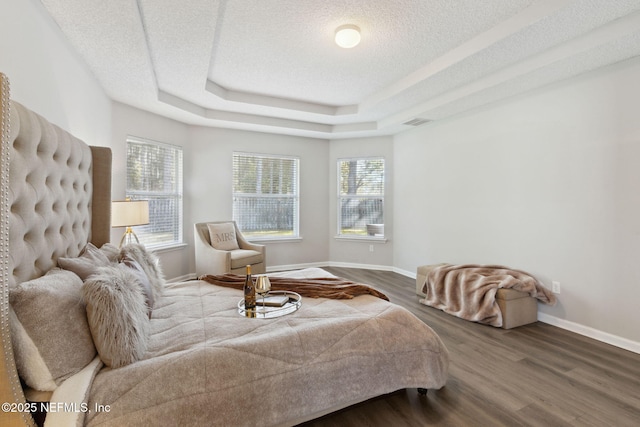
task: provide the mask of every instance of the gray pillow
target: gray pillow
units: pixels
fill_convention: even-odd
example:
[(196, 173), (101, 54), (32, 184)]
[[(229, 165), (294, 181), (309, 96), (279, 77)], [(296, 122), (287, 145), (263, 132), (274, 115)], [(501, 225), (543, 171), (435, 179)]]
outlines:
[(153, 291), (148, 277), (138, 262), (134, 260), (127, 256), (123, 258), (121, 263), (118, 264), (119, 268), (123, 268), (127, 269), (136, 276), (138, 282), (145, 297), (145, 301), (147, 305), (148, 309), (148, 315), (150, 319), (152, 311), (154, 304), (154, 300)]
[(82, 288), (90, 331), (98, 353), (105, 365), (115, 368), (127, 365), (140, 359), (146, 350), (149, 327), (149, 321), (146, 302), (137, 277), (130, 269), (119, 267), (115, 265), (100, 268), (85, 281)]
[(209, 223), (207, 226), (209, 231), (212, 248), (229, 251), (239, 249), (236, 236), (234, 224), (232, 223)]
[(164, 290), (165, 278), (160, 265), (159, 260), (155, 254), (149, 251), (142, 244), (127, 244), (120, 249), (120, 258), (122, 259), (129, 258), (136, 261), (141, 266), (148, 278), (153, 292), (154, 301), (158, 301)]
[(87, 321), (81, 290), (82, 282), (78, 276), (72, 272), (55, 268), (43, 276), (20, 284), (10, 290), (9, 296), (13, 313), (11, 325), (12, 339), (18, 371), (22, 379), (32, 388), (39, 390), (53, 390), (67, 378), (78, 372), (92, 361), (96, 353)]
[(105, 251), (102, 251), (89, 242), (78, 257), (72, 258), (66, 258), (62, 257), (58, 259), (58, 265), (64, 269), (75, 273), (84, 281), (89, 276), (95, 272), (97, 268), (108, 265), (112, 263), (107, 256)]
[(119, 260), (120, 252), (120, 248), (110, 243), (104, 243), (100, 248), (100, 252), (102, 252), (107, 258), (111, 263), (117, 263)]

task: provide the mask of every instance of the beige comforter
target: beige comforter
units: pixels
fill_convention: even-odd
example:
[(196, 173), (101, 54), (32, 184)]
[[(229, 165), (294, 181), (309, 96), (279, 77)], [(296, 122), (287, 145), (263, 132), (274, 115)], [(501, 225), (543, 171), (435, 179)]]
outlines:
[(495, 265), (479, 265), (473, 264), (459, 265), (444, 264), (435, 266), (427, 275), (423, 290), (426, 295), (420, 302), (461, 318), (498, 327), (502, 326), (502, 314), (495, 299), (497, 291), (501, 288), (517, 290), (526, 293), (544, 303), (553, 305), (556, 301), (555, 296), (534, 277), (526, 272)]
[(152, 331), (146, 356), (139, 362), (117, 369), (102, 368), (91, 385), (89, 407), (109, 405), (109, 412), (89, 412), (84, 421), (89, 425), (188, 425), (219, 426), (291, 425), (368, 398), (404, 388), (415, 387), (439, 389), (446, 383), (448, 368), (448, 353), (438, 336), (426, 325), (403, 308), (367, 294), (348, 300), (339, 300), (304, 298), (300, 310), (277, 319), (256, 319), (238, 316), (237, 303), (242, 297), (242, 291), (216, 286), (199, 280), (168, 285), (164, 296), (156, 303), (151, 322)]

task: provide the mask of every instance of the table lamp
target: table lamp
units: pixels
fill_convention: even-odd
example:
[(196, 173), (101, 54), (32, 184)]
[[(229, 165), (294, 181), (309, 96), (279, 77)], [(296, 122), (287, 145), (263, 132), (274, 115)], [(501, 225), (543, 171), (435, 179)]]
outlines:
[(112, 227), (127, 227), (120, 241), (119, 248), (124, 244), (133, 243), (134, 239), (137, 244), (139, 240), (132, 228), (134, 226), (149, 224), (149, 205), (148, 200), (133, 200), (127, 199), (123, 201), (112, 201)]

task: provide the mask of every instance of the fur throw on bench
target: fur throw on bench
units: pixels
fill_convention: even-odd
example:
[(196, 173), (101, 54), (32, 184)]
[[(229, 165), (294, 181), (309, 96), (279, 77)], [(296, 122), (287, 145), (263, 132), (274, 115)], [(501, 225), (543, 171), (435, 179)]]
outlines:
[(468, 320), (499, 327), (502, 326), (502, 315), (496, 300), (497, 289), (511, 289), (525, 293), (544, 303), (552, 305), (556, 303), (555, 296), (534, 277), (526, 272), (495, 265), (478, 265), (472, 264), (460, 265), (443, 264), (434, 267), (427, 275), (423, 290), (427, 297), (419, 302), (444, 311), (449, 314)]

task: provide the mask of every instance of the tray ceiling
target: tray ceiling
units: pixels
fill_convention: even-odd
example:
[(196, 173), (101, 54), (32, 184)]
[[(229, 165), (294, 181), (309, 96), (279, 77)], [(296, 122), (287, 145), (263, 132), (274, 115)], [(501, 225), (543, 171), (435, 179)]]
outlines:
[[(393, 134), (425, 122), (439, 120), (592, 70), (640, 55), (640, 0), (349, 0), (183, 0), (40, 0), (112, 99), (190, 124), (225, 127), (331, 139)], [(352, 50), (338, 47), (332, 40), (336, 27), (351, 23), (361, 28), (362, 42)]]

